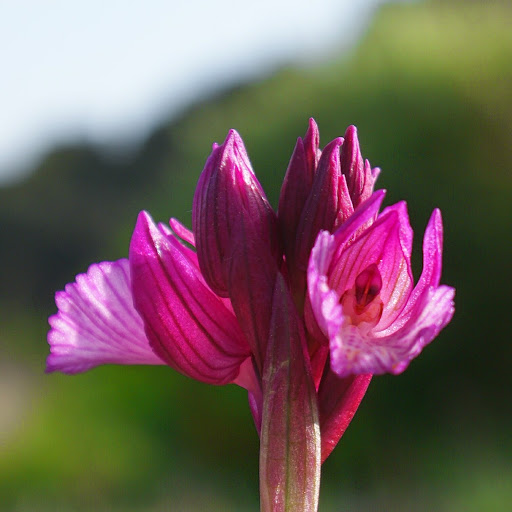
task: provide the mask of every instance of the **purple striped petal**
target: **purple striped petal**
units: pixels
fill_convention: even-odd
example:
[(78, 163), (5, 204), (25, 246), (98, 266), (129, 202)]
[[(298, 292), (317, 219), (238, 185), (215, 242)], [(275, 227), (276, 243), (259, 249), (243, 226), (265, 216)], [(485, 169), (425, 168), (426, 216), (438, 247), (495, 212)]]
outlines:
[(331, 230), (332, 231), (336, 229), (352, 215), (354, 211), (354, 206), (351, 199), (348, 188), (346, 176), (342, 174), (338, 178), (338, 189), (337, 193), (338, 199), (338, 209), (335, 222), (334, 223)]
[[(353, 237), (374, 219), (383, 200), (385, 193), (384, 189), (373, 193), (371, 197), (361, 205), (349, 219), (332, 235), (325, 231), (320, 232), (311, 253), (307, 272), (308, 286), (308, 307), (306, 311), (306, 325), (315, 338), (319, 338), (316, 326), (320, 327), (323, 334), (329, 337), (329, 332), (336, 333), (341, 326), (342, 318), (342, 312), (340, 302), (340, 294), (333, 288), (330, 277), (330, 269), (353, 239)], [(311, 307), (314, 317), (314, 321), (308, 308)]]
[(163, 235), (170, 240), (173, 245), (176, 241), (180, 241), (180, 250), (188, 261), (193, 264), (199, 269), (199, 265), (197, 255), (195, 251), (188, 246), (182, 242), (186, 240), (181, 237), (174, 229), (170, 229), (166, 224), (159, 222), (158, 224), (158, 228)]
[(240, 217), (239, 222), (238, 244), (233, 249), (228, 268), (228, 288), (232, 306), (241, 329), (251, 349), (258, 371), (262, 372), (265, 355), (272, 309), (271, 305), (276, 276), (278, 272), (278, 268), (274, 258), (266, 246), (266, 241), (253, 237), (246, 237), (245, 222), (245, 217)]
[(186, 242), (195, 247), (195, 239), (193, 233), (180, 222), (176, 218), (171, 218), (169, 222), (171, 228), (177, 236)]
[(375, 182), (380, 172), (379, 168), (372, 169), (368, 161), (363, 161), (357, 135), (357, 130), (355, 126), (349, 126), (346, 131), (344, 138), (344, 143), (341, 149), (341, 173), (346, 176), (350, 198), (354, 209), (371, 196)]
[(355, 414), (364, 396), (372, 378), (372, 374), (358, 375), (351, 375), (345, 378), (341, 378), (329, 369), (322, 380), (318, 394), (322, 448), (322, 463), (326, 460), (341, 438)]
[(305, 203), (297, 230), (296, 246), (295, 251), (299, 270), (306, 271), (310, 253), (318, 233), (322, 229), (330, 231), (334, 229), (338, 215), (338, 191), (340, 171), (340, 156), (339, 149), (343, 142), (343, 138), (336, 138), (323, 149), (318, 165), (318, 169), (314, 179), (310, 193)]
[(51, 352), (47, 359), (47, 372), (59, 371), (70, 374), (82, 372), (101, 364), (166, 364), (152, 350), (146, 337), (142, 320), (133, 305), (128, 259), (124, 259), (113, 262), (105, 262), (91, 265), (86, 273), (78, 275), (75, 282), (66, 285), (65, 290), (57, 293), (55, 298), (58, 309), (58, 313), (49, 318), (51, 329), (47, 337)]
[(293, 262), (295, 258), (295, 243), (297, 232), (297, 227), (305, 204), (311, 190), (320, 154), (319, 147), (319, 135), (318, 128), (314, 120), (310, 118), (308, 130), (304, 139), (299, 137), (288, 166), (280, 193), (278, 215), (287, 260)]
[[(440, 331), (452, 319), (454, 289), (440, 285), (442, 242), (442, 223), (439, 211), (434, 211), (425, 232), (423, 247), (424, 251), (424, 268), (419, 281), (414, 290), (410, 265), (412, 237), (405, 204), (401, 203), (385, 209), (375, 222), (361, 232), (361, 225), (367, 219), (373, 199), (363, 205), (363, 210), (358, 209), (351, 219), (333, 235), (322, 233), (318, 238), (312, 253), (308, 270), (309, 297), (312, 311), (319, 326), (330, 340), (331, 366), (338, 376), (347, 377), (352, 374), (383, 373), (401, 373), (409, 363)], [(355, 303), (357, 293), (361, 293), (359, 300), (368, 298), (368, 302)], [(373, 295), (368, 295), (371, 283), (376, 288)]]
[(361, 193), (364, 188), (365, 179), (364, 172), (364, 162), (360, 150), (356, 127), (352, 125), (347, 128), (344, 138), (344, 143), (341, 149), (340, 164), (341, 162), (341, 172), (347, 177), (347, 184), (351, 199), (354, 207), (358, 206), (361, 201)]
[(413, 231), (411, 227), (407, 210), (407, 205), (405, 201), (401, 201), (385, 208), (384, 208), (380, 214), (381, 217), (392, 211), (397, 213), (399, 221), (400, 237), (400, 242), (402, 246), (402, 250), (407, 258), (411, 257), (413, 238)]
[(221, 384), (231, 382), (237, 378), (241, 364), (250, 354), (249, 348), (231, 311), (226, 308), (223, 301), (206, 284), (195, 262), (191, 259), (190, 251), (172, 236), (167, 235), (157, 228), (146, 211), (140, 213), (133, 235), (130, 248), (130, 262), (133, 282), (134, 304), (144, 321), (147, 336), (153, 349), (168, 364), (185, 375), (206, 383)]
[[(340, 295), (329, 285), (328, 278), (328, 272), (334, 252), (336, 248), (335, 241), (335, 237), (326, 231), (321, 231), (318, 236), (315, 245), (312, 250), (308, 269), (308, 287), (310, 304), (317, 323), (324, 334), (329, 338), (329, 332), (336, 332), (340, 329), (342, 321), (342, 309), (340, 303)], [(308, 328), (314, 333), (316, 332), (316, 327), (313, 321), (308, 318), (309, 314), (306, 318)]]
[[(351, 244), (347, 247), (336, 261), (331, 264), (329, 271), (329, 284), (332, 288), (336, 289), (340, 296), (346, 290), (352, 287), (359, 273), (373, 263), (381, 262), (385, 268), (383, 272), (390, 273), (397, 263), (395, 253), (398, 249), (401, 254), (398, 232), (399, 227), (397, 213), (391, 212), (385, 216), (379, 216), (378, 220)], [(378, 268), (381, 269), (381, 263)]]
[(388, 335), (396, 331), (404, 325), (414, 313), (426, 290), (430, 287), (438, 287), (440, 281), (442, 265), (443, 235), (443, 229), (441, 213), (438, 209), (433, 211), (424, 234), (423, 245), (423, 270), (418, 282), (410, 294), (406, 305), (392, 324), (388, 326), (379, 325), (380, 336)]
[(367, 229), (343, 252), (335, 264), (331, 265), (329, 273), (329, 284), (341, 295), (353, 286), (357, 276), (371, 264), (377, 264), (382, 280), (382, 287), (380, 291), (380, 299), (383, 303), (382, 319), (379, 323), (379, 329), (389, 326), (401, 312), (409, 298), (413, 285), (412, 272), (410, 266), (410, 253), (409, 240), (413, 241), (411, 230), (404, 241), (402, 233), (408, 229), (400, 221), (404, 210), (398, 206), (381, 214), (376, 222)]
[(363, 203), (357, 208), (354, 212), (334, 233), (337, 247), (335, 259), (355, 237), (359, 233), (374, 222), (387, 190), (382, 189), (376, 191)]
[(369, 373), (378, 374), (389, 373), (398, 374), (404, 371), (412, 360), (420, 353), (424, 346), (431, 342), (450, 321), (454, 312), (453, 301), (455, 290), (447, 286), (441, 286), (437, 288), (431, 287), (425, 291), (415, 310), (415, 315), (398, 331), (391, 335), (383, 337), (377, 336), (364, 336), (359, 329), (353, 326), (342, 327), (336, 336), (332, 337), (330, 343), (332, 368), (341, 377), (346, 377), (352, 374), (360, 374)]
[(198, 183), (193, 202), (192, 219), (199, 263), (204, 278), (213, 291), (222, 297), (228, 297), (227, 270), (234, 250), (239, 243), (239, 220), (242, 216), (245, 221), (246, 237), (259, 239), (266, 250), (272, 253), (276, 261), (281, 261), (282, 255), (277, 218), (268, 201), (262, 188), (253, 171), (242, 140), (236, 131), (231, 129), (223, 145), (215, 148), (207, 161)]
[(240, 368), (240, 372), (237, 378), (232, 383), (244, 388), (248, 391), (248, 396), (249, 404), (253, 418), (258, 434), (259, 435), (261, 431), (261, 425), (263, 401), (261, 381), (255, 369), (253, 358), (247, 358), (242, 364)]
[(390, 347), (398, 346), (397, 350), (398, 354), (397, 361), (391, 368), (390, 372), (396, 374), (403, 372), (407, 367), (412, 359), (416, 357), (426, 345), (430, 343), (451, 320), (454, 313), (454, 303), (455, 289), (448, 286), (442, 285), (436, 288), (430, 286), (424, 293), (408, 323), (403, 328), (383, 340)]

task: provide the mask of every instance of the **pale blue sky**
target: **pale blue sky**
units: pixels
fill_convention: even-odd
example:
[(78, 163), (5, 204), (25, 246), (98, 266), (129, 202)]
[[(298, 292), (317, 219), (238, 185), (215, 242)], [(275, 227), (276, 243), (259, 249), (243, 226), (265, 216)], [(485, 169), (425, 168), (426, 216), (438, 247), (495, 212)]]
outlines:
[(55, 143), (77, 139), (87, 139), (101, 142), (136, 141), (144, 137), (159, 119), (171, 114), (209, 90), (268, 71), (281, 62), (289, 61), (306, 64), (326, 57), (336, 49), (350, 44), (364, 28), (372, 11), (382, 0), (318, 0), (314, 2), (295, 0), (213, 1), (199, 0), (184, 2), (169, 0), (0, 0), (0, 184), (23, 174), (20, 169), (29, 167), (41, 154)]

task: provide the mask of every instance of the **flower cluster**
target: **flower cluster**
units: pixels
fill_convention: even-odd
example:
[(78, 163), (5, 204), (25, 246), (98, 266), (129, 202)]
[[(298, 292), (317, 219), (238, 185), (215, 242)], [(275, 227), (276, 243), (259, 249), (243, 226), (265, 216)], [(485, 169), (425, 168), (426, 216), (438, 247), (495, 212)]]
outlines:
[[(401, 372), (452, 318), (454, 289), (440, 284), (442, 245), (441, 212), (435, 210), (427, 226), (423, 242), (424, 268), (415, 286), (411, 269), (412, 232), (404, 202), (380, 210), (385, 191), (372, 192), (379, 171), (362, 158), (355, 127), (320, 150), (318, 128), (312, 119), (305, 137), (298, 139), (284, 179), (277, 214), (272, 208), (252, 169), (243, 141), (235, 131), (230, 131), (222, 146), (215, 144), (199, 180), (193, 202), (193, 231), (171, 218), (169, 225), (155, 223), (147, 212), (140, 212), (132, 238), (128, 259), (95, 264), (55, 296), (59, 312), (50, 318), (48, 371), (81, 372), (100, 364), (166, 364), (189, 377), (211, 384), (235, 383), (248, 390), (250, 407), (261, 439), (260, 469), (262, 510), (281, 510), (286, 499), (298, 510), (316, 510), (320, 464), (332, 451), (354, 415), (373, 374)], [(291, 478), (285, 468), (295, 468)]]

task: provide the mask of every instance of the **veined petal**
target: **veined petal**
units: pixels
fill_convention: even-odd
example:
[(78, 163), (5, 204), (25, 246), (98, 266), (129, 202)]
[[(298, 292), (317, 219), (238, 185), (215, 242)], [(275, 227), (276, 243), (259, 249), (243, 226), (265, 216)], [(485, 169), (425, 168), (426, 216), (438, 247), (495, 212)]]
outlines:
[[(335, 237), (326, 231), (321, 231), (318, 236), (315, 245), (312, 250), (308, 268), (308, 287), (310, 304), (316, 320), (324, 335), (329, 336), (329, 332), (337, 332), (341, 326), (342, 320), (342, 309), (339, 302), (340, 296), (329, 284), (327, 275), (335, 249)], [(307, 315), (306, 318), (308, 328), (314, 335), (316, 330), (316, 326)]]
[(195, 247), (195, 239), (193, 233), (180, 222), (174, 218), (170, 218), (169, 224), (174, 233), (180, 238), (191, 245)]
[(357, 208), (354, 212), (334, 233), (337, 248), (333, 258), (335, 261), (349, 243), (353, 240), (355, 236), (374, 221), (377, 216), (378, 212), (387, 191), (382, 189), (376, 191), (364, 202)]
[(385, 328), (394, 322), (403, 309), (409, 298), (413, 285), (413, 280), (410, 262), (410, 258), (412, 242), (412, 230), (409, 225), (406, 204), (402, 202), (385, 209), (374, 223), (362, 232), (340, 255), (329, 271), (329, 284), (336, 289), (339, 295), (352, 287), (358, 274), (371, 264), (377, 264), (382, 280), (382, 287), (379, 294), (380, 299), (383, 303), (382, 317), (379, 323), (379, 329)]
[(355, 126), (349, 126), (346, 131), (344, 139), (344, 143), (341, 150), (341, 173), (346, 176), (350, 198), (354, 208), (370, 197), (373, 191), (375, 182), (380, 172), (379, 168), (372, 169), (368, 161), (363, 161), (357, 135), (357, 130)]
[(383, 209), (380, 215), (381, 217), (392, 211), (396, 212), (398, 214), (400, 230), (400, 240), (405, 258), (410, 259), (412, 250), (413, 238), (413, 231), (411, 227), (407, 210), (407, 205), (405, 201), (401, 201)]
[(418, 306), (415, 310), (408, 323), (384, 341), (391, 346), (398, 345), (407, 347), (407, 352), (406, 357), (402, 357), (400, 361), (392, 367), (391, 373), (399, 374), (405, 370), (412, 359), (416, 357), (427, 344), (431, 342), (450, 321), (454, 313), (454, 303), (455, 289), (448, 286), (442, 285), (436, 288), (430, 287), (424, 292), (422, 300), (418, 302)]
[(375, 183), (382, 170), (378, 167), (372, 168), (369, 161), (366, 158), (365, 162), (364, 179), (365, 179), (362, 192), (361, 191), (360, 202), (365, 201), (373, 192)]
[(312, 186), (311, 191), (306, 201), (297, 230), (296, 248), (295, 250), (298, 268), (302, 271), (306, 271), (310, 253), (318, 233), (322, 229), (330, 231), (334, 229), (338, 215), (338, 191), (340, 171), (340, 157), (339, 149), (343, 142), (343, 138), (336, 138), (324, 148)]
[(261, 433), (261, 426), (263, 402), (261, 383), (261, 379), (257, 374), (252, 357), (246, 359), (240, 368), (240, 373), (233, 383), (245, 388), (248, 392), (248, 398), (249, 404), (258, 435)]
[(361, 201), (361, 193), (364, 187), (364, 162), (360, 150), (356, 127), (352, 125), (347, 128), (344, 139), (344, 143), (341, 149), (341, 172), (346, 176), (349, 193), (354, 207), (358, 206)]
[(413, 231), (410, 225), (406, 203), (402, 201), (384, 209), (380, 216), (386, 215), (390, 212), (395, 212), (398, 216), (398, 241), (400, 245), (401, 251), (396, 250), (394, 254), (395, 260), (391, 260), (388, 250), (386, 248), (386, 265), (379, 265), (383, 281), (383, 286), (380, 293), (380, 297), (384, 304), (382, 319), (377, 328), (380, 330), (385, 328), (395, 322), (396, 318), (400, 315), (409, 299), (413, 285), (413, 276), (410, 262), (412, 249), (413, 237)]
[(258, 370), (261, 374), (266, 351), (270, 321), (272, 310), (271, 304), (276, 276), (278, 272), (278, 267), (265, 241), (258, 238), (246, 236), (245, 226), (246, 228), (245, 218), (241, 217), (239, 221), (238, 232), (238, 243), (233, 249), (228, 268), (228, 289), (232, 307), (242, 331), (251, 349)]
[(269, 204), (264, 192), (253, 171), (242, 140), (236, 131), (231, 130), (222, 146), (216, 147), (208, 159), (200, 179), (194, 196), (192, 218), (199, 263), (204, 278), (213, 291), (220, 296), (228, 297), (227, 271), (234, 249), (239, 243), (238, 230), (240, 218), (244, 218), (247, 238), (256, 238), (263, 242), (278, 262), (283, 258), (276, 215)]
[(377, 193), (374, 193), (334, 235), (320, 235), (313, 249), (308, 270), (308, 285), (311, 308), (320, 327), (330, 340), (331, 368), (340, 377), (372, 373), (398, 373), (404, 370), (412, 359), (429, 343), (452, 318), (454, 289), (439, 285), (441, 269), (442, 237), (442, 224), (439, 211), (434, 211), (426, 230), (424, 240), (424, 268), (418, 284), (412, 290), (412, 276), (410, 265), (412, 234), (405, 205), (401, 203), (388, 208), (369, 226), (363, 227), (377, 204)]
[(383, 282), (383, 293), (386, 286), (395, 287), (396, 274), (399, 270), (401, 262), (404, 258), (399, 239), (399, 225), (397, 212), (390, 212), (386, 215), (381, 216), (352, 243), (342, 253), (335, 263), (331, 264), (329, 271), (329, 285), (337, 291), (339, 295), (353, 286), (357, 276), (371, 264), (377, 264), (381, 273)]
[(399, 330), (388, 336), (380, 337), (364, 335), (354, 326), (343, 326), (336, 336), (331, 337), (330, 345), (331, 355), (331, 364), (333, 371), (341, 377), (346, 377), (352, 374), (362, 374), (369, 373), (378, 374), (389, 373), (398, 374), (405, 370), (412, 359), (418, 355), (422, 348), (435, 338), (441, 330), (452, 318), (454, 311), (453, 301), (455, 289), (447, 286), (441, 286), (436, 289), (432, 287), (426, 290), (416, 310), (416, 314)]
[(280, 193), (278, 213), (278, 217), (283, 239), (285, 251), (288, 260), (294, 258), (295, 243), (297, 228), (304, 205), (310, 192), (317, 167), (319, 156), (319, 134), (317, 126), (313, 119), (310, 119), (308, 130), (304, 139), (299, 137), (288, 166)]
[(442, 266), (443, 232), (441, 213), (438, 209), (434, 209), (426, 228), (423, 240), (423, 270), (418, 282), (410, 294), (404, 308), (390, 326), (379, 326), (380, 335), (388, 335), (402, 327), (414, 313), (426, 289), (430, 287), (437, 287), (440, 281)]
[(167, 236), (158, 229), (145, 211), (140, 213), (132, 239), (130, 249), (130, 261), (133, 284), (134, 304), (144, 320), (146, 334), (155, 352), (168, 364), (185, 375), (207, 383), (220, 384), (231, 382), (238, 376), (240, 366), (250, 354), (249, 348), (232, 313), (226, 308), (222, 300), (209, 289), (196, 265), (188, 256), (190, 250), (172, 237)]
[[(184, 243), (185, 239), (180, 236), (176, 231), (165, 224), (159, 221), (158, 225), (158, 229), (165, 237), (169, 239), (170, 243), (174, 245), (178, 240), (181, 245), (180, 250), (185, 258), (191, 263), (193, 263), (199, 270), (199, 264), (196, 252)], [(178, 228), (181, 233), (187, 236), (187, 233), (182, 231)], [(170, 222), (171, 226), (174, 224), (176, 227), (176, 224)], [(183, 226), (180, 226), (184, 229), (187, 229)]]
[(354, 206), (351, 199), (345, 175), (341, 174), (338, 178), (338, 209), (336, 219), (331, 230), (332, 231), (336, 229), (352, 215), (354, 211)]
[(308, 129), (303, 140), (306, 159), (307, 164), (308, 168), (313, 176), (316, 172), (319, 160), (321, 156), (321, 150), (319, 149), (320, 137), (318, 127), (314, 119), (310, 117), (308, 125)]
[(340, 302), (340, 293), (333, 287), (330, 272), (339, 260), (345, 249), (349, 247), (354, 237), (364, 226), (373, 221), (385, 195), (385, 190), (378, 190), (370, 198), (357, 208), (354, 214), (332, 235), (325, 231), (320, 232), (311, 253), (307, 272), (309, 303), (305, 311), (306, 315), (306, 325), (313, 336), (317, 337), (316, 326), (308, 310), (310, 306), (315, 319), (323, 334), (329, 337), (336, 334), (340, 329), (342, 321), (342, 308)]
[(372, 374), (355, 375), (351, 375), (342, 379), (329, 368), (326, 372), (322, 380), (318, 394), (322, 448), (322, 463), (326, 460), (341, 438), (355, 414), (359, 405), (365, 394), (371, 380)]
[(166, 364), (152, 350), (146, 337), (142, 320), (133, 305), (128, 259), (122, 259), (114, 262), (105, 262), (91, 265), (86, 273), (77, 275), (75, 282), (66, 285), (65, 290), (55, 294), (58, 313), (49, 318), (51, 329), (48, 334), (48, 341), (51, 352), (47, 359), (47, 372), (59, 371), (70, 374), (82, 372), (101, 364)]
[(443, 236), (443, 229), (441, 213), (439, 209), (435, 209), (432, 214), (427, 225), (423, 241), (423, 270), (417, 285), (416, 293), (426, 286), (438, 286), (440, 281), (442, 266)]

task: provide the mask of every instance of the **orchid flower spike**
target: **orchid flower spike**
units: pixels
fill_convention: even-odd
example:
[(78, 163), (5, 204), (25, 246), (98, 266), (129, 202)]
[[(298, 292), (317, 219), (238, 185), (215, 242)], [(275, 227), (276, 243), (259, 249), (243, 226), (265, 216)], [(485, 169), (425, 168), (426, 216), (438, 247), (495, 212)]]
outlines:
[(299, 138), (288, 167), (280, 195), (278, 214), (272, 209), (254, 173), (241, 137), (232, 129), (222, 145), (215, 144), (198, 182), (193, 203), (192, 232), (173, 218), (169, 226), (155, 223), (147, 211), (139, 214), (131, 240), (128, 259), (94, 264), (56, 295), (57, 313), (50, 318), (48, 372), (80, 373), (101, 364), (164, 364), (198, 381), (219, 385), (234, 383), (248, 390), (249, 404), (260, 439), (260, 493), (263, 512), (317, 511), (321, 463), (329, 456), (355, 414), (374, 373), (400, 373), (452, 318), (454, 289), (441, 284), (442, 226), (440, 211), (435, 210), (424, 234), (424, 270), (414, 287), (410, 261), (413, 236), (404, 202), (379, 210), (385, 191), (372, 192), (379, 171), (362, 158), (356, 130), (353, 126), (321, 150), (317, 124), (311, 119), (305, 138)]

